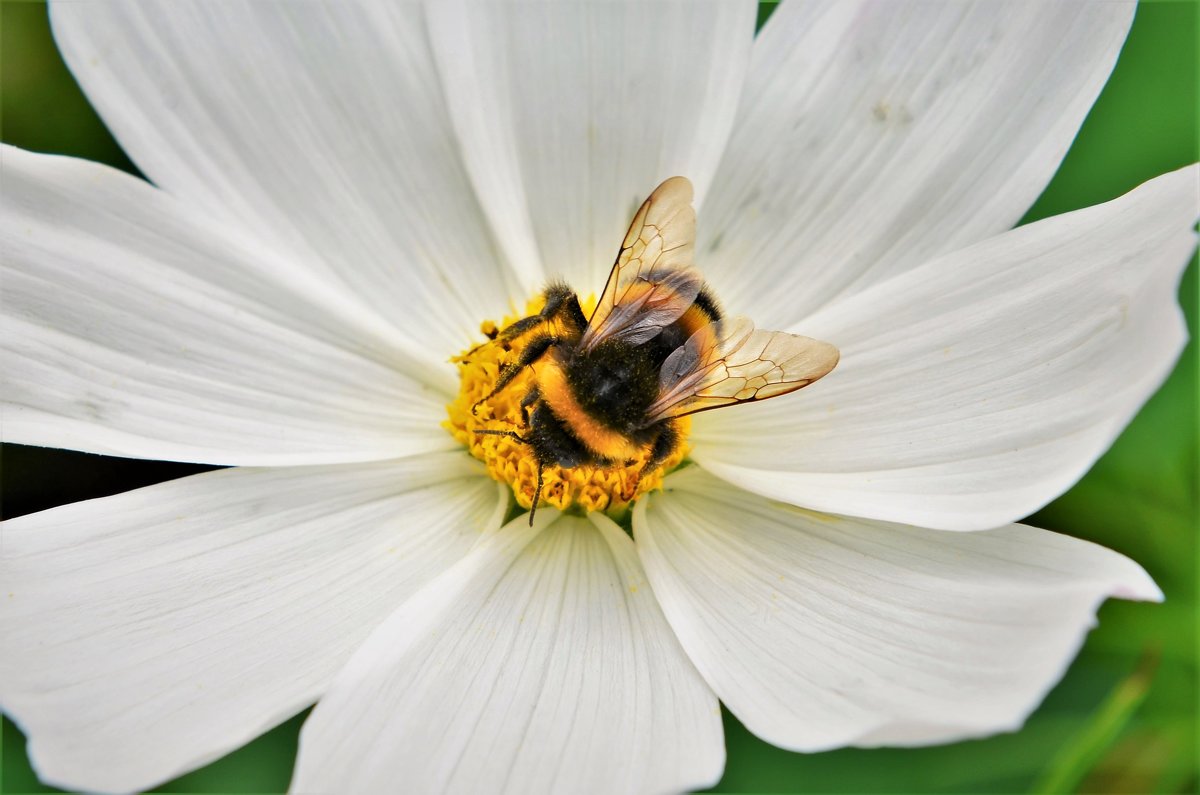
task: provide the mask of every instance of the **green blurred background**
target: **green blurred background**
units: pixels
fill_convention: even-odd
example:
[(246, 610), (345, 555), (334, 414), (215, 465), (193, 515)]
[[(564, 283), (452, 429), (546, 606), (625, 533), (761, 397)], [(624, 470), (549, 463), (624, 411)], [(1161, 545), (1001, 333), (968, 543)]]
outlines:
[[(1198, 467), (1197, 462), (1197, 348), (1193, 340), (1171, 378), (1109, 452), (1077, 486), (1031, 519), (1030, 523), (1095, 541), (1142, 562), (1168, 596), (1163, 606), (1110, 602), (1101, 610), (1099, 626), (1065, 678), (1021, 732), (989, 739), (921, 750), (847, 750), (811, 755), (787, 753), (758, 741), (727, 713), (728, 765), (717, 792), (1196, 792), (1198, 787), (1197, 568)], [(1116, 70), (1052, 183), (1027, 215), (1029, 221), (1111, 199), (1157, 175), (1197, 160), (1200, 5), (1194, 0), (1143, 3)], [(88, 105), (56, 53), (42, 3), (0, 0), (0, 131), (4, 142), (37, 151), (69, 154), (137, 172)], [(0, 475), (6, 517), (121, 491), (201, 471), (204, 467), (118, 459), (8, 445), (2, 448)], [(276, 793), (286, 791), (303, 716), (298, 716), (241, 750), (160, 788), (164, 792)], [(54, 792), (38, 783), (26, 760), (22, 734), (6, 718), (3, 725), (0, 792)], [(1197, 334), (1197, 268), (1194, 260), (1183, 282), (1181, 297), (1194, 341)], [(762, 19), (773, 9), (764, 3)]]

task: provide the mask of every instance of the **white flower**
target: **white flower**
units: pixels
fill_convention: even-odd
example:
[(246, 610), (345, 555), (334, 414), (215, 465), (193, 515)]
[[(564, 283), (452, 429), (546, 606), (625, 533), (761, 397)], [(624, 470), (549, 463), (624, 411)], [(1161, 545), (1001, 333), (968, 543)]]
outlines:
[[(1173, 294), (1195, 242), (1197, 168), (1167, 174), (1112, 202), (1009, 231), (1048, 181), (1116, 59), (1133, 11), (1125, 4), (827, 2), (783, 5), (755, 40), (753, 3), (511, 5), (63, 1), (52, 9), (57, 42), (95, 106), (154, 186), (94, 164), (3, 148), (3, 381), (5, 441), (236, 467), (15, 519), (2, 526), (0, 704), (25, 729), (40, 776), (62, 786), (114, 791), (144, 789), (219, 756), (320, 699), (303, 732), (294, 790), (667, 791), (714, 783), (724, 762), (718, 698), (756, 734), (787, 749), (936, 743), (1016, 728), (1061, 675), (1105, 597), (1162, 598), (1140, 566), (1098, 546), (1012, 523), (1055, 497), (1088, 468), (1171, 369), (1185, 335)], [(700, 191), (698, 263), (730, 310), (837, 344), (843, 361), (829, 377), (799, 395), (696, 417), (692, 460), (633, 511), (634, 541), (603, 515), (502, 519), (511, 498), (440, 427), (455, 386), (446, 358), (470, 344), (481, 320), (500, 316), (558, 275), (585, 292), (600, 288), (636, 200), (670, 174), (688, 174)]]

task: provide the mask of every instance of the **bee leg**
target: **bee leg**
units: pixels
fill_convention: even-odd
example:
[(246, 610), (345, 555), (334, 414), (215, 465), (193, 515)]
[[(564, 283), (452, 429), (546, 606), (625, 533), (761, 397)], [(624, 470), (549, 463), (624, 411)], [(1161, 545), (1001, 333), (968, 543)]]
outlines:
[(529, 444), (533, 443), (529, 439), (522, 437), (513, 431), (508, 431), (483, 429), (473, 431), (478, 435), (495, 435), (508, 437), (525, 444)]
[(532, 315), (516, 321), (498, 333), (490, 339), (476, 346), (464, 355), (467, 359), (481, 349), (494, 343), (503, 343), (520, 336), (542, 323), (544, 319), (539, 315)]
[(655, 440), (650, 454), (633, 483), (622, 496), (627, 501), (634, 497), (641, 479), (661, 466), (677, 447), (681, 439), (678, 429), (672, 421), (663, 423)]
[(540, 314), (527, 317), (520, 320), (516, 321), (497, 334), (494, 342), (506, 342), (516, 338), (531, 330), (541, 324), (545, 319)]
[(545, 354), (549, 348), (561, 342), (560, 338), (548, 334), (533, 339), (523, 351), (519, 359), (502, 368), (494, 388), (472, 406), (472, 414), (476, 413), (479, 406), (494, 396), (510, 383), (521, 371), (524, 367), (528, 366)]
[(529, 516), (529, 526), (533, 527), (534, 518), (543, 488), (543, 473), (544, 469), (543, 462), (539, 459), (538, 463), (536, 487), (531, 504)]

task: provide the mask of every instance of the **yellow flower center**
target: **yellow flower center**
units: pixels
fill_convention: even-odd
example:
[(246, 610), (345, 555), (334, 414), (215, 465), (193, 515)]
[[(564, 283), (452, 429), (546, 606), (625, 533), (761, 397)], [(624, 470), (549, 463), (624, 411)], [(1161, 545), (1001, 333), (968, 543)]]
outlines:
[[(518, 360), (529, 340), (538, 334), (536, 329), (512, 340), (491, 342), (453, 357), (461, 376), (458, 396), (447, 406), (449, 418), (443, 425), (484, 464), (494, 479), (511, 485), (517, 502), (525, 509), (530, 509), (537, 484), (538, 462), (533, 446), (511, 437), (477, 433), (481, 431), (509, 431), (529, 439), (525, 417), (520, 404), (536, 381), (535, 368), (528, 367), (500, 392), (483, 401), (494, 387), (503, 366)], [(664, 474), (679, 465), (688, 452), (687, 444), (682, 444), (656, 471), (641, 473), (650, 450), (644, 449), (629, 461), (610, 466), (582, 465), (565, 469), (552, 461), (544, 461), (542, 502), (564, 511), (576, 505), (586, 511), (606, 511), (617, 515), (640, 495), (661, 487)], [(481, 323), (481, 332), (491, 339), (521, 317), (509, 316), (499, 325), (489, 320)], [(545, 302), (541, 295), (527, 303), (527, 315), (538, 314)], [(596, 305), (594, 296), (582, 302), (585, 315), (590, 315)], [(690, 418), (677, 421), (684, 439), (690, 429)]]

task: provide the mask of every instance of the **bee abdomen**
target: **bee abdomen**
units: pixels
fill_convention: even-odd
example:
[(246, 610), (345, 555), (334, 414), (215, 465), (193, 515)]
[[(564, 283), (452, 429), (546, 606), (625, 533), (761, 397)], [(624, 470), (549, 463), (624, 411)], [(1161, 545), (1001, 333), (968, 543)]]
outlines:
[[(551, 358), (543, 362), (538, 369), (538, 387), (543, 401), (558, 420), (585, 446), (597, 457), (613, 460), (622, 460), (637, 456), (641, 452), (643, 444), (617, 422), (613, 422), (612, 411), (597, 411), (597, 407), (618, 407), (621, 403), (621, 385), (611, 380), (590, 384), (599, 387), (601, 395), (586, 390), (589, 384), (581, 384), (573, 371), (568, 376), (568, 371), (556, 360)], [(639, 416), (644, 416), (644, 406)]]

